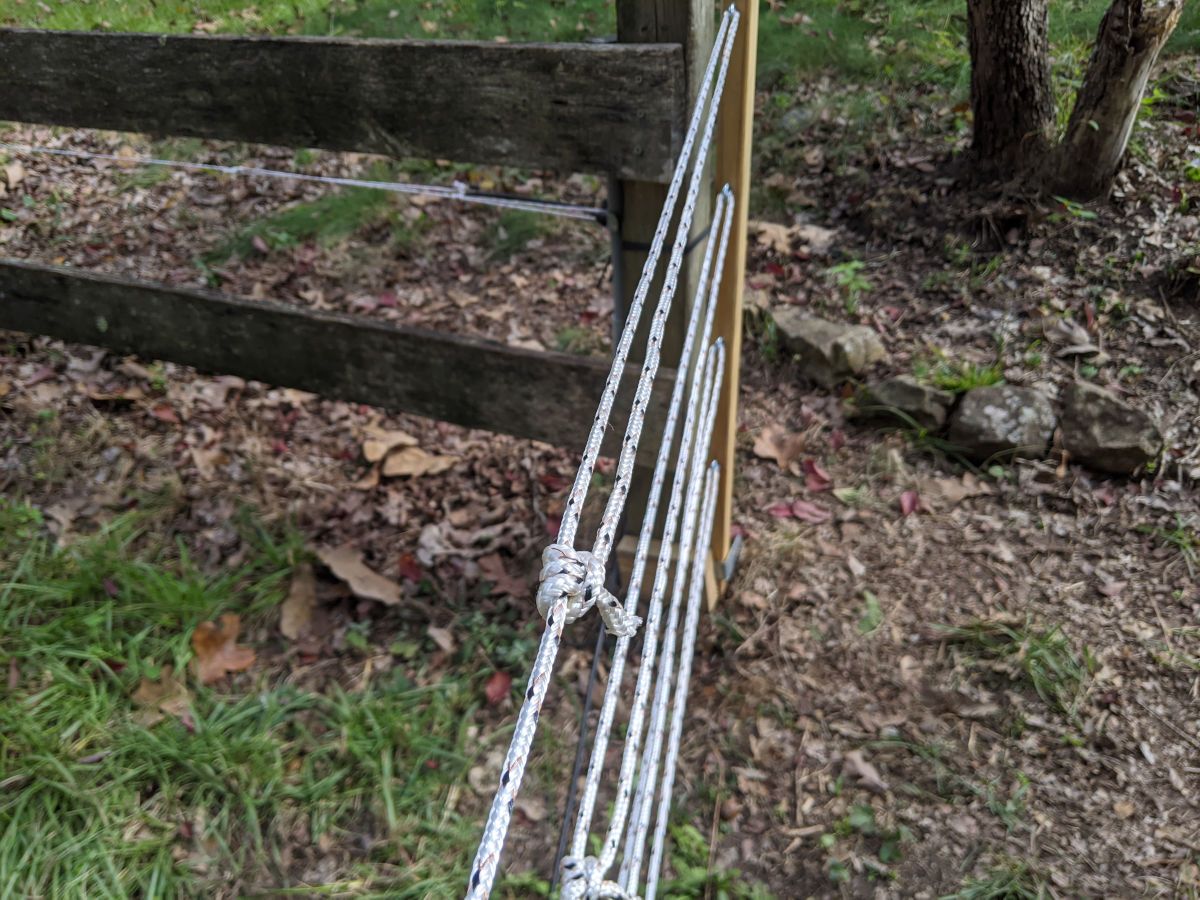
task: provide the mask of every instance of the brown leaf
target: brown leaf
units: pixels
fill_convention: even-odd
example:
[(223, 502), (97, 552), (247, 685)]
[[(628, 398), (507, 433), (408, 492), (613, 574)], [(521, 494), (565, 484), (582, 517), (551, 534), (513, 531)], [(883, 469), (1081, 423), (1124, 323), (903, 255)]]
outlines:
[(372, 490), (380, 484), (380, 467), (374, 464), (363, 476), (351, 484), (351, 487), (357, 490)]
[(5, 179), (9, 188), (14, 188), (23, 181), (26, 176), (26, 171), (22, 163), (18, 159), (4, 166), (4, 171)]
[(441, 473), (451, 468), (458, 461), (458, 457), (437, 455), (430, 454), (418, 447), (408, 446), (388, 455), (383, 464), (382, 474), (387, 477), (411, 476), (415, 477)]
[(802, 500), (795, 500), (791, 505), (791, 512), (794, 517), (803, 521), (815, 524), (823, 523), (829, 519), (831, 514), (827, 509), (816, 504)]
[(232, 612), (221, 615), (218, 622), (202, 622), (196, 628), (191, 639), (194, 652), (193, 671), (202, 683), (209, 684), (222, 678), (228, 673), (246, 670), (255, 662), (256, 654), (253, 649), (236, 643), (240, 625), (240, 617)]
[(497, 705), (508, 696), (512, 686), (512, 676), (505, 671), (496, 671), (490, 677), (485, 686), (485, 695), (490, 705)]
[(511, 576), (506, 568), (501, 556), (497, 553), (492, 553), (478, 558), (480, 572), (484, 579), (492, 583), (491, 594), (496, 595), (507, 595), (520, 598), (526, 596), (529, 592), (529, 585), (523, 580)]
[(807, 459), (802, 462), (802, 470), (805, 476), (806, 489), (810, 492), (815, 493), (823, 492), (832, 489), (832, 479), (825, 469), (815, 459)]
[(844, 757), (844, 772), (858, 778), (864, 787), (879, 793), (885, 792), (888, 788), (887, 784), (882, 779), (877, 769), (863, 758), (862, 751), (854, 750), (846, 753)]
[(293, 641), (305, 636), (311, 632), (313, 615), (316, 605), (316, 586), (312, 566), (308, 563), (303, 563), (297, 567), (292, 579), (288, 596), (281, 606), (279, 627), (282, 634)]
[(754, 443), (753, 452), (760, 457), (775, 460), (780, 467), (786, 470), (806, 449), (807, 439), (803, 432), (789, 432), (780, 424), (772, 424), (765, 427), (759, 434)]
[(434, 626), (429, 626), (427, 629), (427, 634), (439, 648), (448, 654), (454, 652), (456, 645), (453, 635), (448, 629)]
[(1126, 586), (1127, 581), (1120, 581), (1114, 580), (1105, 582), (1098, 587), (1098, 592), (1104, 596), (1113, 599), (1118, 598)]
[(330, 569), (333, 574), (347, 584), (355, 595), (364, 599), (376, 600), (387, 605), (396, 605), (402, 601), (401, 586), (368, 568), (361, 557), (349, 543), (336, 548), (321, 548), (316, 551), (321, 562)]
[(163, 719), (165, 714), (180, 718), (187, 714), (191, 701), (191, 697), (184, 683), (174, 675), (172, 665), (163, 665), (158, 682), (143, 677), (138, 687), (132, 695), (133, 702), (143, 708), (136, 717), (136, 721), (144, 727), (150, 727)]
[(368, 429), (368, 438), (363, 442), (362, 451), (364, 458), (369, 462), (374, 463), (383, 459), (389, 452), (398, 447), (416, 446), (418, 442), (416, 438), (406, 432), (397, 430), (389, 431), (377, 429)]

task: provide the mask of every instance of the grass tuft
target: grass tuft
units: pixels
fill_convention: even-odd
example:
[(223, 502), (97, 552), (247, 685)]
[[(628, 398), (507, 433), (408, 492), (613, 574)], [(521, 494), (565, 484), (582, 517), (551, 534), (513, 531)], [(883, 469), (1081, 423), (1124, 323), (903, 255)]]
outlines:
[(997, 867), (978, 879), (971, 879), (953, 894), (944, 896), (940, 900), (1043, 900), (1052, 896), (1046, 879), (1025, 862), (1014, 861)]
[(1019, 626), (1004, 621), (992, 620), (975, 622), (965, 626), (940, 626), (937, 633), (945, 639), (960, 644), (1000, 663), (1011, 679), (1032, 688), (1042, 700), (1070, 716), (1075, 715), (1084, 694), (1093, 665), (1086, 648), (1082, 659), (1075, 652), (1058, 625), (1048, 629), (1035, 627), (1029, 622)]
[[(0, 689), (0, 896), (106, 897), (245, 896), (303, 887), (308, 894), (345, 891), (411, 898), (456, 896), (464, 882), (477, 824), (458, 815), (454, 798), (469, 766), (467, 728), (482, 687), (472, 675), (454, 681), (411, 670), (383, 672), (355, 695), (334, 686), (319, 694), (294, 685), (264, 661), (234, 682), (236, 690), (206, 687), (185, 676), (191, 659), (190, 635), (198, 623), (230, 610), (243, 616), (245, 641), (253, 642), (280, 602), (301, 549), (296, 539), (249, 528), (250, 562), (216, 576), (200, 572), (181, 547), (158, 541), (130, 515), (65, 549), (51, 546), (35, 509), (0, 500), (0, 667), (8, 687)], [(143, 682), (164, 679), (169, 665), (185, 687), (186, 708), (150, 724), (133, 696)], [(328, 846), (356, 849), (331, 855)]]

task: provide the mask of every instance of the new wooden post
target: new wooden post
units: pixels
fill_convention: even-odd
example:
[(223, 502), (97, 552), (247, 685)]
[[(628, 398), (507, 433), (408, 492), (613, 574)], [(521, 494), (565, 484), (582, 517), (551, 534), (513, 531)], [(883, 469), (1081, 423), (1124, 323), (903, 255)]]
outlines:
[[(737, 415), (743, 320), (743, 292), (745, 280), (747, 223), (749, 202), (758, 20), (758, 0), (733, 0), (741, 16), (718, 122), (716, 165), (716, 184), (731, 186), (737, 199), (723, 280), (720, 288), (714, 332), (725, 341), (728, 362), (712, 440), (712, 455), (721, 465), (721, 476), (712, 540), (712, 549), (717, 575), (723, 574), (722, 564), (732, 544), (732, 506), (738, 421)], [(716, 603), (716, 592), (709, 589), (709, 608)]]

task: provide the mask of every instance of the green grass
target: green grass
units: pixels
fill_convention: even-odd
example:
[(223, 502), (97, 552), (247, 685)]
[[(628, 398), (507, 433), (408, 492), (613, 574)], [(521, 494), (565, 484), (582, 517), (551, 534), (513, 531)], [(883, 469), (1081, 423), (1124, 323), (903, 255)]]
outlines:
[(980, 878), (969, 880), (954, 894), (944, 896), (940, 900), (1043, 900), (1052, 896), (1046, 879), (1031, 868), (1026, 862), (1015, 861), (996, 867)]
[(365, 227), (390, 219), (393, 224), (392, 236), (401, 246), (409, 247), (420, 233), (397, 217), (396, 196), (384, 191), (360, 188), (344, 188), (313, 200), (293, 204), (267, 217), (240, 228), (205, 255), (204, 262), (217, 265), (233, 256), (244, 258), (264, 249), (268, 252), (289, 249), (310, 240), (325, 245), (332, 245)]
[(514, 40), (578, 40), (615, 31), (613, 7), (604, 0), (572, 0), (571, 4), (544, 0), (432, 0), (420, 3), (397, 0), (301, 0), (206, 0), (202, 3), (177, 0), (51, 0), (45, 3), (16, 0), (0, 0), (0, 23), (55, 29), (170, 32), (185, 33), (193, 31), (198, 23), (218, 33), (291, 33), (311, 35), (340, 35), (394, 38), (465, 38), (488, 39), (501, 36)]
[(671, 824), (669, 828), (670, 838), (669, 845), (670, 863), (676, 877), (661, 882), (659, 894), (667, 900), (687, 900), (691, 898), (712, 897), (718, 900), (772, 900), (772, 894), (760, 884), (746, 880), (737, 869), (713, 870), (709, 868), (711, 848), (702, 833), (691, 824)]
[(1028, 622), (1019, 626), (1000, 621), (979, 621), (960, 627), (942, 626), (938, 632), (947, 640), (958, 644), (982, 657), (997, 661), (1012, 680), (1033, 689), (1041, 699), (1069, 716), (1074, 716), (1083, 697), (1092, 668), (1092, 660), (1086, 650), (1081, 658), (1073, 649), (1059, 626), (1039, 628)]
[(495, 261), (506, 261), (522, 251), (534, 240), (548, 234), (552, 225), (546, 216), (527, 211), (506, 209), (489, 227), (487, 233), (487, 241), (490, 247), (490, 258)]
[(955, 393), (964, 393), (975, 388), (996, 385), (1004, 381), (1002, 365), (998, 362), (983, 364), (966, 361), (952, 362), (939, 353), (935, 360), (919, 359), (914, 363), (914, 376), (917, 380), (931, 384), (939, 389)]
[(1195, 577), (1200, 561), (1200, 533), (1179, 514), (1174, 528), (1154, 528), (1142, 525), (1138, 530), (1153, 536), (1164, 544), (1177, 550), (1178, 556), (1185, 564), (1191, 577)]
[[(233, 691), (186, 680), (190, 701), (184, 721), (171, 716), (147, 728), (132, 697), (143, 679), (160, 680), (167, 666), (185, 674), (191, 657), (190, 636), (196, 624), (230, 610), (243, 616), (243, 643), (266, 634), (301, 549), (293, 538), (271, 539), (255, 530), (251, 562), (218, 575), (203, 574), (181, 549), (157, 542), (128, 517), (64, 550), (51, 547), (35, 510), (0, 500), (0, 668), (9, 687), (0, 686), (0, 896), (79, 898), (246, 895), (298, 885), (306, 867), (294, 857), (322, 858), (324, 841), (354, 850), (330, 875), (355, 896), (452, 897), (460, 893), (478, 825), (460, 818), (451, 799), (472, 761), (466, 733), (486, 672), (452, 680), (399, 669), (378, 676), (367, 690), (351, 695), (334, 686), (319, 694), (288, 684), (283, 673), (267, 671), (266, 651)], [(304, 892), (334, 893), (336, 885), (326, 884)]]

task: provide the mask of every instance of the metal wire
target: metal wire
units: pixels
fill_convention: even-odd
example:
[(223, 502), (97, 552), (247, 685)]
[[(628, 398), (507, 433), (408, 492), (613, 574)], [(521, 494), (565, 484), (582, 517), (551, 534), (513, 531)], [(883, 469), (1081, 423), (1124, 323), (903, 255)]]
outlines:
[(608, 210), (546, 200), (522, 198), (506, 195), (474, 191), (462, 182), (456, 182), (451, 186), (381, 181), (332, 176), (325, 176), (240, 165), (224, 165), (135, 156), (131, 157), (90, 151), (0, 142), (0, 150), (23, 154), (44, 155), (88, 161), (103, 160), (121, 164), (169, 168), (187, 171), (197, 171), (237, 176), (260, 177), (384, 191), (409, 195), (427, 196), (446, 200), (535, 213), (607, 224)]

